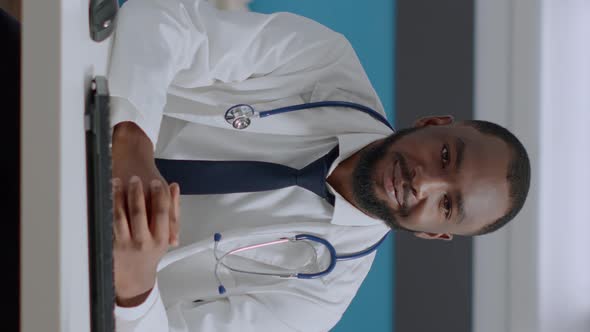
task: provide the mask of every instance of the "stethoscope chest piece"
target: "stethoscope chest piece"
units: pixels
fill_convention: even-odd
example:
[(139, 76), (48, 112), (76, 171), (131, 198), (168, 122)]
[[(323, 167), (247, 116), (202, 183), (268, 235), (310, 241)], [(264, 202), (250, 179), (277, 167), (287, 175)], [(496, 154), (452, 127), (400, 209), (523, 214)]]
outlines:
[(225, 120), (230, 124), (236, 129), (244, 129), (248, 127), (251, 123), (251, 118), (256, 116), (258, 114), (254, 110), (252, 106), (244, 104), (240, 104), (231, 107), (226, 111), (225, 116)]

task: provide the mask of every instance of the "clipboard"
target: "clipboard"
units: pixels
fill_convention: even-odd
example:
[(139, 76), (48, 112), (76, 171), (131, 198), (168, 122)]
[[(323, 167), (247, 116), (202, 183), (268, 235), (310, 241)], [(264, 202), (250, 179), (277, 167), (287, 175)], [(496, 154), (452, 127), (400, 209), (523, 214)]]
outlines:
[(111, 332), (115, 331), (114, 308), (115, 298), (113, 256), (113, 208), (111, 182), (111, 149), (112, 137), (110, 125), (109, 95), (106, 77), (97, 76), (92, 81), (84, 117), (86, 136), (87, 177), (88, 203), (88, 235), (90, 290), (91, 332)]

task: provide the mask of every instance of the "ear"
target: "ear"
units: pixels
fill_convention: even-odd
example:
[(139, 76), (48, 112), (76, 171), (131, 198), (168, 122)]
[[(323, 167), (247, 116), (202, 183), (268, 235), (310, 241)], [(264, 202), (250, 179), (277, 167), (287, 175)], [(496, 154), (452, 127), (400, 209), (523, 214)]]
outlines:
[(414, 126), (417, 127), (435, 126), (438, 125), (447, 125), (452, 123), (454, 119), (451, 115), (447, 115), (445, 116), (439, 116), (425, 117), (421, 118), (416, 121)]
[(448, 233), (433, 233), (421, 232), (417, 232), (416, 231), (415, 236), (424, 239), (431, 240), (435, 239), (438, 240), (442, 240), (449, 241), (453, 239), (453, 235)]

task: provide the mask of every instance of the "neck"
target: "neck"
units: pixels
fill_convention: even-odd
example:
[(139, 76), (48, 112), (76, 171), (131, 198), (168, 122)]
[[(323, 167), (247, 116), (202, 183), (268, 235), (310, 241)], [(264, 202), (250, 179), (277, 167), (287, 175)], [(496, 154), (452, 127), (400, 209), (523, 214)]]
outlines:
[(354, 200), (353, 189), (353, 176), (354, 170), (359, 161), (362, 151), (368, 147), (383, 141), (382, 139), (369, 144), (353, 154), (339, 164), (330, 175), (327, 179), (327, 182), (342, 196), (351, 204), (360, 209)]
[(354, 166), (358, 160), (358, 152), (357, 152), (339, 164), (330, 175), (327, 179), (327, 182), (341, 195), (346, 199), (349, 203), (354, 204), (353, 196), (352, 183), (352, 177)]

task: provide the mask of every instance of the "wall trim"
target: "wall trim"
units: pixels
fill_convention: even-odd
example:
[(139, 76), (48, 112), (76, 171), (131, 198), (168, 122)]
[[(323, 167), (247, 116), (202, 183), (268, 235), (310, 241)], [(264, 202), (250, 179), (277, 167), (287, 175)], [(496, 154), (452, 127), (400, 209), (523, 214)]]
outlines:
[[(492, 1), (478, 0), (476, 4), (475, 79), (475, 118), (496, 122), (516, 133), (526, 146), (533, 166), (539, 164), (540, 101), (541, 27), (541, 0), (496, 0)], [(518, 331), (538, 331), (538, 302), (538, 250), (539, 228), (537, 223), (539, 210), (538, 173), (533, 170), (531, 189), (525, 206), (516, 219), (503, 229), (495, 233), (474, 239), (474, 309), (473, 332)]]

